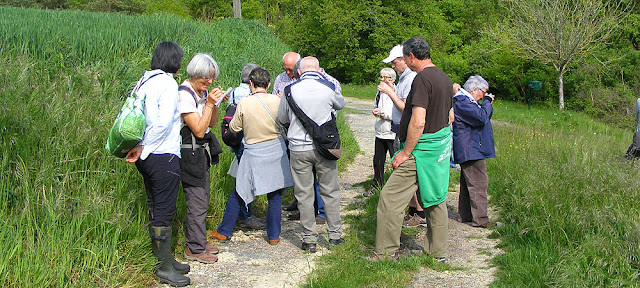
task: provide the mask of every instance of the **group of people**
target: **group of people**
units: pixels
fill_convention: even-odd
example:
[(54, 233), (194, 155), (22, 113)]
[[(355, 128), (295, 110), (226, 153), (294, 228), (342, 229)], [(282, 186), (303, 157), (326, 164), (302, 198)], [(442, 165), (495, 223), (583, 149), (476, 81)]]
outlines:
[[(126, 160), (135, 164), (143, 179), (147, 195), (149, 230), (153, 254), (160, 260), (155, 273), (160, 282), (178, 286), (188, 286), (190, 266), (176, 261), (171, 250), (172, 224), (180, 182), (183, 187), (187, 208), (185, 230), (185, 259), (206, 263), (216, 263), (219, 248), (207, 244), (207, 236), (223, 241), (230, 239), (235, 225), (240, 221), (252, 228), (266, 228), (267, 242), (274, 246), (280, 242), (282, 194), (291, 186), (296, 201), (282, 209), (299, 211), (303, 251), (316, 252), (318, 239), (317, 224), (326, 222), (329, 246), (343, 245), (337, 162), (321, 156), (290, 103), (295, 103), (308, 118), (320, 125), (332, 119), (345, 105), (339, 82), (324, 71), (315, 57), (303, 57), (292, 51), (283, 56), (283, 73), (276, 77), (272, 94), (267, 91), (271, 85), (271, 74), (265, 69), (250, 63), (243, 67), (240, 86), (229, 96), (218, 88), (209, 88), (221, 72), (217, 63), (209, 54), (197, 53), (186, 67), (188, 78), (179, 86), (173, 77), (181, 67), (183, 51), (175, 42), (162, 42), (156, 47), (151, 60), (151, 70), (145, 72), (136, 88), (146, 96), (145, 107), (146, 128), (143, 140), (128, 153)], [(382, 68), (373, 113), (376, 118), (373, 190), (365, 192), (366, 197), (381, 189), (377, 212), (375, 259), (399, 258), (400, 234), (403, 221), (427, 227), (425, 252), (438, 259), (445, 259), (447, 251), (447, 209), (445, 204), (449, 177), (449, 160), (452, 152), (461, 168), (459, 210), (459, 220), (481, 228), (495, 225), (487, 216), (487, 178), (484, 159), (495, 157), (491, 124), (493, 95), (487, 93), (488, 83), (479, 76), (473, 76), (455, 93), (450, 78), (431, 62), (429, 45), (422, 37), (414, 37), (392, 49), (385, 63), (391, 63), (391, 68)], [(233, 133), (243, 133), (242, 144), (232, 149), (235, 155), (230, 174), (236, 178), (236, 184), (229, 197), (222, 221), (216, 229), (208, 232), (205, 224), (210, 198), (210, 167), (218, 162), (222, 147), (211, 131), (219, 117), (219, 105), (230, 98), (237, 107), (227, 128)], [(268, 204), (265, 223), (251, 214), (251, 204), (259, 195), (266, 195)], [(384, 184), (384, 169), (386, 154), (392, 157), (393, 174)], [(409, 212), (403, 213), (409, 203)]]
[[(424, 247), (426, 253), (443, 262), (447, 255), (448, 215), (445, 201), (448, 189), (450, 162), (452, 155), (455, 163), (460, 165), (460, 193), (458, 207), (459, 222), (470, 222), (473, 227), (488, 227), (496, 225), (487, 215), (487, 196), (488, 180), (484, 159), (495, 157), (491, 123), (493, 95), (488, 93), (489, 85), (480, 75), (471, 76), (463, 85), (453, 84), (448, 76), (431, 61), (429, 44), (421, 37), (413, 37), (402, 44), (394, 47), (384, 62), (391, 63), (393, 70), (384, 67), (380, 72), (380, 82), (372, 114), (378, 118), (375, 127), (374, 175), (371, 189), (363, 194), (368, 197), (381, 188), (377, 211), (377, 222), (374, 260), (391, 258), (397, 260), (400, 256), (400, 237), (403, 220), (408, 226), (425, 225), (427, 229)], [(383, 186), (385, 157), (388, 152), (392, 159), (393, 172)], [(401, 75), (398, 84), (394, 85), (396, 77), (396, 72)], [(410, 211), (404, 212), (408, 205)]]
[[(279, 244), (281, 229), (281, 198), (286, 188), (293, 186), (302, 229), (302, 249), (315, 253), (318, 239), (316, 224), (317, 197), (323, 203), (329, 242), (332, 246), (344, 244), (339, 211), (340, 190), (336, 160), (328, 160), (316, 152), (313, 141), (283, 97), (291, 98), (310, 119), (321, 124), (332, 118), (332, 114), (346, 105), (338, 82), (323, 71), (315, 57), (302, 57), (292, 52), (285, 54), (285, 58), (294, 57), (295, 67), (284, 67), (285, 72), (277, 77), (273, 94), (267, 92), (271, 84), (271, 76), (267, 70), (254, 64), (248, 64), (243, 68), (241, 85), (229, 96), (218, 88), (208, 89), (220, 74), (217, 62), (208, 54), (198, 53), (190, 61), (186, 69), (188, 77), (180, 86), (173, 77), (181, 67), (183, 51), (175, 42), (162, 42), (155, 49), (152, 57), (150, 71), (146, 71), (135, 88), (145, 95), (145, 112), (146, 126), (143, 140), (127, 154), (126, 161), (134, 163), (142, 176), (147, 194), (149, 233), (153, 254), (160, 260), (155, 273), (160, 282), (176, 286), (190, 285), (190, 279), (184, 275), (190, 271), (190, 266), (176, 261), (171, 248), (172, 229), (171, 224), (175, 214), (177, 194), (181, 182), (186, 200), (185, 259), (207, 263), (217, 262), (218, 248), (207, 244), (207, 235), (226, 242), (231, 236), (235, 225), (239, 219), (252, 228), (266, 228), (268, 244)], [(231, 151), (235, 153), (234, 165), (229, 173), (236, 178), (236, 184), (229, 197), (222, 221), (217, 229), (207, 232), (205, 221), (210, 200), (210, 167), (218, 162), (222, 148), (211, 129), (217, 123), (220, 104), (230, 98), (237, 106), (229, 125), (231, 133), (242, 133), (242, 144)], [(266, 194), (268, 201), (266, 223), (253, 216), (250, 207), (255, 198)]]

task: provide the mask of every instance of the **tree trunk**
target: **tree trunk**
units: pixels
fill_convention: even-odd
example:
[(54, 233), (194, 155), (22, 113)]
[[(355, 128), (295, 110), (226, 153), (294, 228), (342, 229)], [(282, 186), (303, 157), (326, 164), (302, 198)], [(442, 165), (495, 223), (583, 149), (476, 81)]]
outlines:
[(241, 13), (241, 0), (233, 0), (233, 17), (236, 18), (242, 18)]
[(564, 71), (562, 71), (558, 72), (559, 76), (558, 75), (559, 85), (559, 109), (561, 112), (564, 108), (564, 101), (563, 82), (563, 77)]

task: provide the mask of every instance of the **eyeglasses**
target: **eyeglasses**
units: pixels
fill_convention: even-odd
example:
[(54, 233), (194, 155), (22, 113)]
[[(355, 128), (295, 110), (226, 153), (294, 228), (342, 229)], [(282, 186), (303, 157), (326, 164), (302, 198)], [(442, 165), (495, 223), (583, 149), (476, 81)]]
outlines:
[(282, 67), (285, 72), (293, 72), (294, 70), (295, 69), (291, 68)]
[(383, 79), (392, 79), (392, 77), (390, 76), (385, 76), (381, 75), (380, 78)]

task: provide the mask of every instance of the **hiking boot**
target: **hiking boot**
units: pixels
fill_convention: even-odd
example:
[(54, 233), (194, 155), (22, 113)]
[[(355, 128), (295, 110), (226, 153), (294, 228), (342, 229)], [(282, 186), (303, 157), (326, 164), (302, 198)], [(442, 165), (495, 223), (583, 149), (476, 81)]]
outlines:
[(177, 262), (171, 252), (171, 234), (172, 230), (170, 226), (165, 226), (161, 227), (151, 227), (150, 238), (151, 236), (153, 254), (158, 258), (159, 262), (156, 268), (155, 274), (159, 282), (168, 284), (172, 286), (180, 287), (189, 285), (191, 280), (187, 277), (182, 275), (174, 268), (174, 262)]
[(426, 219), (419, 216), (420, 215), (414, 214), (410, 219), (405, 222), (405, 227), (416, 227), (420, 226), (421, 227), (425, 227), (427, 226)]
[(213, 231), (208, 231), (208, 233), (207, 233), (209, 237), (213, 238), (222, 242), (226, 242), (231, 237), (228, 237), (219, 233), (215, 230), (211, 230)]
[(240, 226), (248, 229), (259, 230), (265, 229), (265, 224), (259, 218), (252, 216), (248, 217), (250, 218), (243, 219), (239, 219), (237, 223)]
[(316, 224), (319, 225), (326, 224), (326, 222), (325, 218), (324, 218), (320, 216), (316, 216), (315, 219)]
[(219, 260), (218, 259), (216, 255), (210, 254), (206, 252), (206, 250), (200, 253), (192, 253), (188, 247), (186, 247), (184, 251), (184, 255), (185, 259), (189, 260), (196, 261), (206, 264), (210, 264), (214, 263)]
[(473, 225), (473, 227), (483, 228), (487, 228), (497, 226), (497, 222), (493, 221), (483, 224), (479, 225)]
[(364, 197), (368, 197), (373, 195), (375, 193), (376, 189), (372, 188), (362, 194)]

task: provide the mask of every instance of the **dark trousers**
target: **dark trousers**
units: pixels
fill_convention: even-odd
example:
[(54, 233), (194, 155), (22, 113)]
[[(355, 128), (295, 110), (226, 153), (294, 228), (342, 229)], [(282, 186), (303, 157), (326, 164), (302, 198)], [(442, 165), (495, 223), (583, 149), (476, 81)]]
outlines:
[[(279, 189), (267, 194), (268, 204), (266, 219), (266, 227), (268, 239), (273, 240), (279, 239), (281, 231), (281, 197), (285, 190), (284, 187), (283, 189)], [(217, 232), (228, 237), (232, 237), (233, 229), (238, 219), (240, 210), (245, 208), (245, 203), (234, 188), (233, 192), (231, 194), (227, 203), (223, 218), (217, 229)]]
[(461, 168), (460, 183), (460, 191), (458, 207), (458, 212), (462, 222), (472, 222), (472, 226), (478, 226), (486, 224), (490, 222), (487, 213), (488, 200), (487, 195), (488, 179), (484, 160), (472, 160), (460, 164)]
[(180, 169), (179, 159), (176, 155), (170, 154), (151, 154), (144, 160), (138, 160), (136, 163), (137, 170), (142, 174), (147, 195), (147, 201), (150, 225), (155, 227), (164, 226), (170, 226), (175, 213), (177, 196), (179, 188), (181, 170)]
[[(191, 252), (196, 253), (202, 253), (205, 249), (207, 243), (206, 240), (206, 226), (205, 221), (207, 216), (210, 199), (210, 179), (207, 177), (203, 187), (188, 185), (190, 184), (183, 183), (183, 189), (185, 196), (187, 210), (186, 217), (185, 234), (186, 244)], [(210, 173), (206, 167), (207, 175)]]
[(384, 169), (386, 158), (386, 154), (389, 153), (389, 157), (392, 158), (396, 151), (394, 147), (394, 139), (382, 139), (376, 137), (375, 140), (374, 158), (373, 159), (374, 175), (372, 183), (372, 187), (377, 188), (383, 186), (384, 173)]

